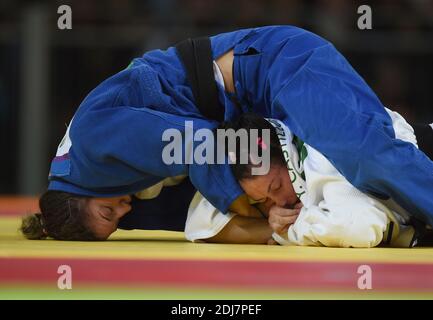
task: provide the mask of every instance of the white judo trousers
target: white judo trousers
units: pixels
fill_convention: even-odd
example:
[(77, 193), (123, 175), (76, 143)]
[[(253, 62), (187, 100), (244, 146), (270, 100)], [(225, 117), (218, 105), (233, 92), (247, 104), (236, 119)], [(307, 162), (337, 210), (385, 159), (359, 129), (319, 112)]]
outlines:
[[(273, 238), (281, 245), (320, 246), (367, 248), (379, 245), (384, 239), (389, 240), (388, 245), (395, 247), (407, 247), (413, 238), (414, 228), (405, 225), (408, 219), (408, 213), (391, 200), (383, 201), (362, 193), (349, 183), (323, 155), (310, 146), (305, 145), (308, 154), (303, 163), (306, 192), (301, 199), (304, 205), (295, 223), (291, 225), (285, 234), (273, 234)], [(219, 233), (224, 227), (236, 214), (231, 213), (223, 214), (211, 205), (198, 191), (190, 204), (185, 230), (185, 237), (191, 241), (209, 238)], [(416, 138), (412, 127), (397, 113), (387, 109), (393, 121), (393, 125), (397, 138), (411, 143), (417, 146)], [(290, 134), (289, 128), (285, 127), (285, 131)]]

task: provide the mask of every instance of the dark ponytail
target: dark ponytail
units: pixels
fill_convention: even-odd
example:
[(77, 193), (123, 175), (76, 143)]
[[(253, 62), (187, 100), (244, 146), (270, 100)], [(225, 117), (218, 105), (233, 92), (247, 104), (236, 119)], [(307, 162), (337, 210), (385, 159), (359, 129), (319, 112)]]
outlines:
[(80, 196), (65, 192), (51, 190), (44, 193), (39, 200), (39, 205), (42, 212), (26, 216), (22, 220), (22, 224), (20, 230), (27, 239), (36, 240), (40, 240), (49, 237), (59, 240), (72, 240), (83, 241), (98, 240), (86, 223), (88, 219), (88, 214), (86, 208), (86, 197)]
[(37, 214), (33, 214), (25, 216), (22, 220), (21, 231), (26, 238), (32, 240), (41, 240), (46, 238), (47, 236), (43, 227), (41, 219), (41, 213), (35, 213)]

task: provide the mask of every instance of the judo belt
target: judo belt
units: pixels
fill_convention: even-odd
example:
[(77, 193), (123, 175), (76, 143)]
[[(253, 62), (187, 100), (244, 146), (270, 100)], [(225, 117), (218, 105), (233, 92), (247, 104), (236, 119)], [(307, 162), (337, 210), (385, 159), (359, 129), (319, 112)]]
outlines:
[(199, 110), (206, 118), (220, 122), (224, 121), (224, 107), (220, 105), (218, 98), (218, 92), (214, 76), (211, 43), (209, 37), (201, 37), (199, 38), (187, 39), (175, 45), (178, 52), (178, 55), (186, 70), (187, 78), (191, 86), (196, 103)]

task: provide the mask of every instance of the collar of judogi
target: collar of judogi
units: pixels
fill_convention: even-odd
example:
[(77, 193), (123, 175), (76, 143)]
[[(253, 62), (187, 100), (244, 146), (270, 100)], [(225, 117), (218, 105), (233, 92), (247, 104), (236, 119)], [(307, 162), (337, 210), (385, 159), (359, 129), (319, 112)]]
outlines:
[(304, 142), (295, 136), (293, 134), (287, 126), (279, 120), (275, 119), (269, 119), (265, 119), (275, 128), (281, 147), (284, 158), (293, 187), (298, 197), (302, 203), (304, 203), (306, 192), (306, 185), (303, 164), (304, 161), (307, 156), (307, 150), (304, 144)]

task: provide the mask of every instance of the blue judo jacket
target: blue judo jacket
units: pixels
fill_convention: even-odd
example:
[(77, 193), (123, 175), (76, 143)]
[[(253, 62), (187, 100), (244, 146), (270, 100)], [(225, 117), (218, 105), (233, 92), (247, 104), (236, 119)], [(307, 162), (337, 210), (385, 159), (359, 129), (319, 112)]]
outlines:
[[(325, 155), (342, 174), (356, 187), (362, 191), (383, 198), (391, 197), (415, 216), (433, 226), (433, 163), (425, 154), (409, 143), (396, 139), (391, 120), (377, 96), (330, 42), (308, 31), (290, 26), (272, 26), (235, 31), (211, 37), (213, 58), (217, 57), (234, 48), (234, 62), (233, 75), (236, 93), (228, 94), (219, 86), (219, 98), (225, 109), (225, 120), (232, 120), (242, 112), (253, 111), (267, 117), (280, 119), (301, 139)], [(185, 132), (186, 127), (192, 124), (194, 131), (203, 128), (213, 129), (218, 123), (204, 118), (197, 108), (181, 62), (173, 46), (165, 50), (153, 50), (132, 61), (130, 67), (104, 81), (85, 98), (73, 118), (67, 137), (71, 146), (64, 154), (57, 154), (51, 165), (49, 189), (91, 196), (111, 196), (135, 193), (160, 181), (165, 177), (187, 174), (194, 186), (219, 210), (226, 212), (229, 205), (243, 192), (232, 175), (228, 164), (164, 164), (161, 154), (167, 143), (162, 141), (163, 131), (172, 128)], [(185, 144), (196, 146), (199, 142), (186, 139)]]

